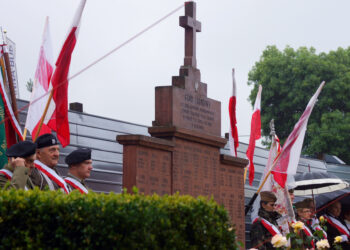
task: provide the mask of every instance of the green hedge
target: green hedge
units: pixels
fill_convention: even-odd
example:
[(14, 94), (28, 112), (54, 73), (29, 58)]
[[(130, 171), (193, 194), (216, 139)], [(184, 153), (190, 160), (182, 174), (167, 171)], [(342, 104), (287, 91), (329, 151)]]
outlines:
[(53, 248), (108, 249), (237, 249), (235, 231), (230, 229), (228, 215), (224, 208), (213, 201), (200, 197), (196, 198), (177, 195), (161, 197), (157, 195), (147, 196), (136, 194), (99, 194), (91, 193), (87, 195), (82, 195), (76, 191), (67, 196), (61, 192), (42, 191), (36, 190), (30, 191), (22, 191), (18, 190), (0, 191), (0, 249), (17, 248), (37, 248), (49, 249)]

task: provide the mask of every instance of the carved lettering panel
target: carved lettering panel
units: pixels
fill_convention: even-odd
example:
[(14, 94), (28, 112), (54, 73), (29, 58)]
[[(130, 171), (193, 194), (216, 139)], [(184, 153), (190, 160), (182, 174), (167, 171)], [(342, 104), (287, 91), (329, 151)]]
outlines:
[(213, 135), (221, 136), (221, 106), (220, 102), (211, 99), (204, 96), (200, 95), (195, 92), (189, 91), (179, 88), (173, 88), (173, 107), (176, 107), (176, 110), (173, 114), (173, 125), (181, 127), (186, 128)]
[(156, 193), (160, 195), (169, 194), (171, 193), (171, 156), (169, 152), (147, 148), (140, 147), (137, 152), (137, 166), (136, 185), (141, 193), (150, 194)]

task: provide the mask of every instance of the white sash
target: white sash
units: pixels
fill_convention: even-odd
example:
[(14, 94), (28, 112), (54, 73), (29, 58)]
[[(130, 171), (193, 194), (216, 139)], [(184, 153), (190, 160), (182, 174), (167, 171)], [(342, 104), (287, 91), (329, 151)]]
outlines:
[(1, 169), (0, 172), (1, 173), (5, 175), (8, 180), (11, 180), (13, 175), (13, 173), (9, 170), (5, 169)]
[[(41, 162), (37, 160), (35, 160), (35, 166), (41, 173), (44, 177), (48, 183), (50, 190), (55, 190), (53, 186), (52, 180), (54, 182), (64, 190), (64, 192), (68, 194), (69, 192), (69, 190), (66, 183), (65, 182), (54, 170), (48, 167), (44, 164)], [(51, 182), (51, 186), (50, 184)]]
[(336, 228), (340, 233), (346, 235), (348, 237), (350, 237), (350, 234), (348, 229), (337, 219), (332, 216), (328, 215), (324, 215), (324, 216), (327, 220), (329, 224)]
[(65, 182), (69, 184), (76, 189), (77, 189), (82, 193), (86, 193), (86, 194), (88, 193), (88, 189), (85, 188), (84, 185), (75, 179), (70, 177), (67, 177), (63, 180), (65, 180)]
[(261, 217), (258, 217), (254, 219), (253, 222), (254, 223), (258, 221), (260, 218), (261, 224), (273, 235), (271, 236), (275, 236), (277, 234), (283, 235), (282, 234), (277, 227), (265, 219)]

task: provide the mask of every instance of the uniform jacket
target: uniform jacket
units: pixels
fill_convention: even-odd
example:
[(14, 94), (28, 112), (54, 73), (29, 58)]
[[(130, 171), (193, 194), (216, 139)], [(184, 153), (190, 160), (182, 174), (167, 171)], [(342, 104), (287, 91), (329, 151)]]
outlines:
[(11, 181), (6, 178), (6, 176), (0, 173), (0, 188), (4, 188), (6, 186), (7, 182), (10, 182), (10, 184), (7, 188), (24, 189), (33, 189), (34, 185), (29, 177), (29, 173), (28, 175), (29, 170), (27, 167), (23, 166), (19, 166), (15, 168), (14, 168), (9, 164), (8, 164), (4, 166), (4, 169), (6, 169), (12, 172), (13, 174)]
[[(85, 183), (84, 180), (82, 180), (80, 179), (68, 172), (67, 177), (73, 178), (74, 179), (81, 183), (87, 190), (88, 188)], [(76, 189), (76, 188), (72, 186), (68, 183), (67, 184), (71, 192), (72, 191)], [(89, 191), (90, 193), (90, 190)]]
[[(338, 236), (342, 235), (342, 233), (338, 231), (338, 229), (332, 226), (330, 223), (326, 222), (327, 232), (326, 230), (327, 234), (328, 241), (332, 249), (334, 242), (335, 237)], [(350, 244), (346, 242), (342, 242), (341, 245), (343, 249), (350, 249)], [(347, 227), (345, 223), (342, 219), (338, 217), (334, 217), (334, 216), (328, 214), (328, 216), (331, 216), (335, 218), (339, 221), (346, 227)]]
[[(43, 189), (49, 188), (50, 189), (49, 185), (47, 181), (44, 177), (40, 170), (39, 170), (36, 168), (34, 168), (31, 173), (30, 178), (32, 182), (35, 186), (39, 187), (40, 190), (45, 190)], [(52, 180), (52, 184), (55, 191), (56, 190), (61, 189), (61, 187), (53, 181)], [(60, 176), (56, 169), (57, 168), (53, 168), (54, 171)]]
[[(275, 249), (271, 243), (272, 235), (266, 228), (262, 225), (261, 220), (257, 220), (256, 222), (252, 224), (250, 233), (251, 245), (252, 248), (256, 248), (262, 250), (271, 249)], [(276, 212), (268, 212), (262, 208), (260, 208), (258, 213), (259, 217), (266, 219), (268, 221), (278, 227), (277, 220), (279, 217), (280, 219), (280, 214)]]

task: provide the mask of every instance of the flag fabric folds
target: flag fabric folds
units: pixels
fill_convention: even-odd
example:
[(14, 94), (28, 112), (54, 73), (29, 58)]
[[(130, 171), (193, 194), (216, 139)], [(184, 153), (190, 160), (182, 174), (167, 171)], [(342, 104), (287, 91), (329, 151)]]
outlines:
[(68, 117), (68, 76), (72, 53), (76, 44), (80, 21), (81, 17), (86, 1), (87, 0), (82, 0), (77, 10), (70, 30), (61, 50), (58, 58), (56, 62), (56, 68), (53, 74), (51, 82), (52, 82), (53, 92), (52, 96), (56, 106), (56, 108), (53, 113), (49, 122), (48, 121), (48, 126), (52, 129), (57, 132), (57, 136), (63, 147), (67, 146), (70, 142), (70, 135)]
[(261, 97), (262, 87), (263, 86), (259, 85), (259, 88), (254, 106), (254, 109), (251, 121), (251, 128), (249, 144), (246, 154), (248, 159), (249, 159), (249, 168), (248, 166), (249, 172), (249, 183), (251, 186), (254, 179), (254, 171), (255, 173), (253, 159), (255, 149), (255, 145), (256, 141), (257, 140), (261, 138), (261, 113), (260, 115), (261, 107)]
[(320, 93), (325, 83), (326, 82), (322, 82), (316, 92), (312, 97), (309, 102), (305, 110), (299, 120), (295, 125), (293, 130), (286, 140), (283, 146), (279, 157), (276, 161), (275, 166), (272, 172), (275, 180), (280, 186), (284, 188), (288, 175), (295, 175), (296, 173), (299, 160), (301, 152), (308, 121), (318, 96)]
[[(39, 54), (39, 58), (35, 74), (33, 87), (25, 127), (31, 132), (32, 138), (35, 141), (38, 128), (42, 117), (44, 113), (45, 108), (49, 98), (48, 92), (52, 89), (52, 85), (50, 83), (51, 78), (54, 68), (51, 40), (49, 25), (49, 20), (47, 16), (44, 28), (42, 43)], [(43, 123), (40, 132), (38, 136), (45, 133), (50, 133), (51, 129), (46, 125), (49, 119), (45, 119)], [(51, 101), (49, 105), (48, 112), (46, 117), (51, 117), (53, 112), (55, 109), (55, 102)]]
[[(8, 148), (14, 144), (17, 143), (17, 135), (20, 140), (22, 139), (22, 130), (17, 120), (13, 111), (11, 103), (6, 91), (3, 79), (6, 79), (6, 74), (2, 67), (1, 69), (0, 76), (0, 96), (2, 100), (1, 101), (3, 105), (1, 110), (3, 110), (2, 114), (0, 115), (5, 119), (2, 119), (4, 125), (3, 128), (5, 129), (5, 133), (0, 133), (3, 135), (5, 134), (5, 138), (1, 138), (1, 142), (2, 146), (5, 146), (4, 142), (6, 142), (6, 147)], [(1, 49), (0, 54), (1, 56), (2, 51)]]
[(230, 97), (229, 104), (229, 109), (230, 125), (229, 142), (231, 155), (233, 155), (237, 157), (237, 149), (239, 145), (238, 134), (237, 126), (236, 111), (236, 101), (237, 103), (236, 96), (236, 92), (237, 94), (236, 88), (235, 71), (236, 70), (232, 69), (232, 73), (233, 87), (232, 96)]

